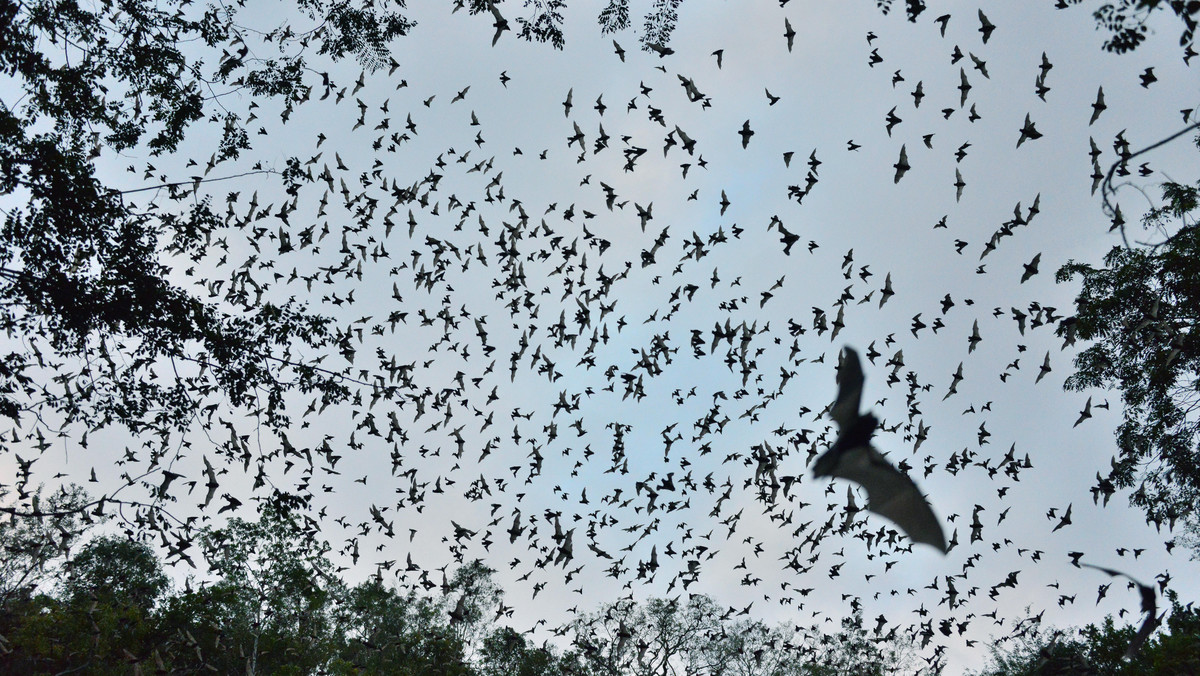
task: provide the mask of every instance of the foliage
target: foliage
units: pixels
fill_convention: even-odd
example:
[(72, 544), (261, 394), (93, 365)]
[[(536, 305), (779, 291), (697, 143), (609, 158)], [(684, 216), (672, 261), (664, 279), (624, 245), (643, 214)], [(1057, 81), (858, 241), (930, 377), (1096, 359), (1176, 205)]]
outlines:
[(553, 676), (572, 673), (572, 661), (562, 659), (552, 650), (546, 647), (536, 647), (524, 636), (509, 627), (496, 627), (483, 640), (479, 653), (479, 665), (478, 672), (480, 676)]
[(598, 20), (602, 33), (606, 34), (618, 32), (627, 29), (629, 25), (629, 0), (609, 0), (608, 4), (601, 11), (598, 16)]
[(652, 45), (665, 49), (677, 24), (677, 9), (683, 0), (654, 0), (652, 10), (645, 16), (641, 41), (644, 49), (649, 50)]
[(739, 611), (720, 607), (708, 596), (694, 595), (685, 602), (679, 599), (650, 599), (642, 605), (626, 600), (607, 605), (592, 614), (580, 617), (572, 626), (578, 660), (586, 673), (651, 675), (666, 673), (721, 673), (733, 675), (812, 676), (873, 675), (915, 673), (911, 641), (893, 634), (870, 634), (863, 626), (860, 612), (843, 619), (839, 632), (819, 633), (786, 624), (770, 626), (761, 622), (737, 619)]
[(1090, 674), (1109, 676), (1164, 676), (1193, 673), (1200, 669), (1200, 610), (1191, 604), (1183, 605), (1173, 593), (1168, 592), (1171, 607), (1164, 626), (1149, 639), (1131, 660), (1123, 659), (1130, 641), (1136, 632), (1135, 626), (1117, 624), (1110, 615), (1100, 624), (1090, 624), (1076, 632), (1046, 629), (1028, 631), (1008, 644), (993, 643), (989, 665), (974, 676), (1000, 676), (1068, 674), (1075, 676)]
[(1077, 390), (1095, 387), (1117, 387), (1124, 399), (1124, 419), (1117, 431), (1118, 452), (1109, 475), (1096, 489), (1097, 496), (1111, 494), (1115, 488), (1134, 487), (1131, 502), (1144, 510), (1149, 521), (1173, 525), (1177, 519), (1190, 513), (1200, 494), (1200, 465), (1196, 446), (1200, 441), (1200, 340), (1194, 330), (1200, 318), (1200, 232), (1189, 219), (1196, 207), (1196, 188), (1168, 183), (1163, 192), (1166, 205), (1151, 211), (1145, 221), (1147, 227), (1162, 228), (1168, 218), (1182, 223), (1175, 233), (1159, 245), (1135, 248), (1115, 247), (1104, 258), (1104, 268), (1071, 261), (1058, 270), (1058, 282), (1082, 278), (1074, 321), (1067, 324), (1079, 339), (1093, 342), (1075, 358), (1076, 372), (1067, 379), (1066, 387)]
[(110, 536), (97, 538), (91, 541), (74, 556), (67, 567), (67, 576), (62, 583), (61, 597), (71, 603), (82, 603), (87, 600), (101, 599), (114, 604), (144, 608), (152, 608), (166, 589), (168, 582), (152, 549), (145, 544), (123, 538)]
[(240, 611), (244, 632), (252, 637), (251, 654), (252, 669), (275, 674), (286, 666), (306, 673), (323, 663), (332, 641), (334, 620), (331, 611), (331, 600), (341, 593), (341, 583), (332, 573), (333, 567), (326, 557), (329, 547), (318, 537), (316, 524), (303, 522), (282, 504), (267, 502), (260, 510), (260, 518), (256, 523), (234, 518), (225, 528), (206, 531), (201, 537), (201, 546), (210, 570), (227, 582), (236, 582), (234, 599)]
[[(2, 448), (48, 447), (44, 432), (73, 434), (86, 449), (88, 434), (112, 425), (122, 428), (147, 444), (149, 472), (155, 471), (172, 435), (206, 423), (197, 415), (222, 403), (259, 418), (269, 431), (286, 426), (285, 393), (317, 391), (328, 402), (350, 395), (343, 378), (293, 360), (294, 350), (321, 346), (333, 340), (328, 319), (309, 313), (301, 303), (272, 304), (246, 289), (254, 280), (230, 280), (230, 291), (217, 301), (202, 300), (175, 281), (174, 263), (200, 260), (225, 222), (204, 198), (173, 208), (133, 202), (134, 193), (152, 189), (174, 204), (192, 195), (213, 169), (249, 150), (244, 120), (210, 95), (215, 87), (245, 89), (260, 98), (279, 96), (288, 107), (308, 94), (302, 86), (303, 58), (285, 53), (278, 60), (251, 58), (233, 7), (196, 9), (189, 2), (73, 4), (0, 0), (0, 17), (7, 30), (0, 44), (0, 67), (23, 96), (0, 106), (0, 195), (6, 201), (0, 239), (0, 413), (25, 427), (26, 438), (6, 438)], [(349, 4), (308, 1), (302, 4), (320, 25), (302, 39), (283, 30), (265, 39), (281, 51), (319, 36), (323, 51), (335, 57), (351, 51), (377, 66), (384, 40), (403, 33), (409, 25), (380, 9), (353, 9)], [(120, 192), (101, 181), (96, 164), (117, 154), (168, 156), (180, 149), (189, 128), (207, 118), (220, 123), (219, 146), (203, 173), (175, 183), (146, 170), (147, 187)], [(0, 507), (6, 514), (39, 517), (23, 477), (18, 477), (16, 502)], [(224, 57), (207, 73), (199, 48), (224, 49)], [(154, 527), (163, 523), (150, 504), (135, 517)], [(168, 479), (154, 497), (167, 501)]]
[[(1111, 34), (1102, 47), (1107, 51), (1120, 54), (1131, 52), (1144, 43), (1150, 32), (1149, 21), (1156, 11), (1165, 8), (1173, 12), (1183, 25), (1179, 43), (1191, 58), (1197, 20), (1200, 15), (1200, 2), (1193, 0), (1119, 0), (1104, 3), (1093, 13), (1098, 29)], [(1057, 0), (1057, 7), (1064, 8), (1079, 4), (1085, 0)]]
[(534, 13), (532, 20), (521, 16), (516, 20), (521, 27), (517, 34), (521, 38), (528, 41), (549, 42), (557, 49), (562, 49), (565, 43), (564, 35), (562, 31), (563, 17), (562, 13), (566, 7), (566, 0), (530, 0), (525, 6), (531, 6)]
[[(916, 22), (917, 18), (928, 8), (923, 0), (905, 0), (906, 17), (909, 22)], [(876, 0), (877, 9), (883, 14), (887, 14), (892, 10), (893, 0)]]
[(448, 575), (438, 595), (402, 590), (377, 576), (352, 587), (339, 579), (324, 558), (327, 547), (303, 533), (304, 521), (269, 503), (256, 523), (235, 519), (224, 529), (207, 531), (202, 539), (216, 579), (198, 584), (190, 578), (183, 589), (170, 588), (158, 559), (147, 545), (122, 537), (95, 537), (61, 565), (71, 574), (46, 592), (26, 594), (0, 605), (0, 672), (18, 674), (75, 670), (106, 675), (153, 669), (161, 673), (386, 674), (481, 676), (567, 676), (599, 674), (650, 676), (684, 668), (688, 673), (767, 674), (782, 676), (906, 673), (907, 641), (864, 631), (860, 615), (845, 619), (841, 631), (830, 635), (799, 634), (796, 627), (741, 620), (706, 596), (613, 603), (569, 627), (570, 650), (535, 644), (501, 620), (511, 613), (485, 565), (470, 562)]
[[(399, 13), (388, 10), (389, 0), (357, 7), (346, 0), (298, 0), (299, 6), (307, 12), (310, 18), (324, 20), (316, 30), (316, 36), (323, 39), (318, 53), (327, 54), (337, 60), (352, 53), (367, 69), (376, 70), (388, 63), (389, 56), (388, 43), (399, 37), (405, 36), (417, 24)], [(402, 8), (406, 5), (405, 0), (396, 0), (395, 4)]]
[(36, 587), (46, 581), (53, 572), (53, 562), (67, 554), (87, 526), (85, 519), (88, 515), (78, 508), (88, 500), (80, 487), (61, 488), (43, 502), (40, 490), (36, 491), (31, 502), (43, 514), (42, 518), (19, 518), (13, 515), (0, 519), (0, 606), (21, 598), (31, 598)]
[(143, 544), (116, 537), (104, 537), (89, 542), (66, 565), (70, 573), (55, 596), (40, 594), (5, 604), (0, 631), (8, 638), (9, 649), (0, 659), (0, 667), (6, 673), (53, 673), (74, 669), (96, 674), (125, 674), (130, 655), (135, 655), (141, 646), (157, 645), (157, 629), (151, 619), (153, 609), (166, 589), (167, 581), (152, 550)]
[(342, 639), (342, 645), (330, 668), (333, 673), (396, 673), (402, 670), (415, 674), (443, 671), (448, 674), (470, 674), (461, 639), (448, 625), (439, 605), (432, 598), (418, 595), (413, 591), (403, 594), (384, 584), (381, 579), (374, 578), (347, 590), (335, 613), (336, 632)]

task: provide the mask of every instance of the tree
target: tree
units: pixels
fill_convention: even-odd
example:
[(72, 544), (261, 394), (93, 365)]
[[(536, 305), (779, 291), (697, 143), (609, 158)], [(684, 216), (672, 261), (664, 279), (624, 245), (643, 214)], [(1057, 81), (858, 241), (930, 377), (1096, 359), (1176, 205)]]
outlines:
[(348, 590), (335, 613), (337, 633), (341, 638), (341, 644), (330, 666), (332, 673), (388, 673), (465, 675), (471, 673), (464, 644), (449, 625), (440, 605), (432, 597), (420, 596), (412, 591), (402, 595), (376, 577)]
[(877, 675), (915, 672), (911, 642), (893, 632), (869, 632), (864, 628), (860, 611), (843, 619), (840, 631), (826, 633), (785, 624), (770, 626), (761, 622), (735, 619), (736, 609), (722, 609), (708, 596), (692, 595), (686, 603), (679, 599), (652, 598), (641, 604), (628, 600), (606, 605), (594, 613), (583, 616), (572, 623), (574, 655), (564, 656), (561, 665), (573, 656), (585, 673), (650, 676), (677, 673), (717, 673), (731, 675), (810, 676)]
[(478, 670), (481, 676), (553, 676), (572, 673), (573, 662), (569, 659), (563, 660), (549, 646), (536, 647), (524, 636), (509, 627), (499, 627), (494, 629), (484, 638), (478, 654), (479, 658)]
[[(1120, 54), (1132, 51), (1145, 42), (1150, 32), (1148, 22), (1157, 10), (1170, 9), (1184, 26), (1179, 41), (1189, 59), (1194, 54), (1193, 48), (1197, 18), (1200, 14), (1200, 2), (1188, 0), (1118, 0), (1114, 2), (1104, 2), (1093, 14), (1098, 29), (1108, 32), (1110, 36), (1104, 45), (1104, 50)], [(1058, 0), (1057, 7), (1064, 8), (1079, 4), (1084, 0)]]
[(298, 517), (282, 502), (265, 502), (260, 510), (260, 518), (256, 523), (234, 518), (225, 528), (206, 531), (201, 538), (201, 545), (210, 570), (232, 585), (234, 592), (229, 600), (233, 614), (230, 618), (244, 624), (221, 628), (246, 641), (242, 646), (248, 656), (246, 673), (307, 673), (324, 663), (335, 641), (332, 601), (341, 593), (341, 583), (333, 573), (333, 567), (326, 556), (330, 547), (317, 536), (317, 526)]
[(866, 632), (859, 614), (844, 619), (841, 631), (823, 636), (791, 626), (733, 619), (734, 609), (722, 610), (710, 598), (622, 600), (576, 622), (570, 650), (540, 645), (500, 622), (506, 613), (490, 570), (474, 561), (449, 574), (440, 593), (403, 592), (377, 576), (350, 588), (321, 560), (328, 547), (292, 537), (299, 523), (277, 505), (267, 505), (257, 524), (234, 519), (229, 528), (205, 533), (206, 552), (219, 578), (196, 586), (190, 577), (182, 590), (169, 585), (160, 560), (148, 545), (120, 537), (95, 537), (68, 560), (60, 551), (51, 563), (71, 572), (60, 584), (0, 607), (0, 671), (13, 674), (76, 671), (117, 675), (151, 667), (160, 673), (251, 673), (408, 674), (412, 676), (566, 676), (600, 674), (656, 676), (673, 673), (767, 674), (777, 676), (907, 673), (909, 644), (892, 633)]
[(1200, 413), (1200, 337), (1195, 330), (1200, 319), (1200, 239), (1194, 216), (1198, 203), (1197, 187), (1171, 182), (1161, 188), (1165, 205), (1151, 210), (1143, 219), (1144, 225), (1164, 236), (1160, 241), (1137, 246), (1116, 246), (1105, 256), (1103, 268), (1069, 260), (1057, 273), (1059, 283), (1080, 277), (1083, 285), (1076, 299), (1076, 315), (1059, 329), (1070, 343), (1074, 338), (1093, 342), (1075, 360), (1076, 372), (1067, 379), (1065, 387), (1077, 390), (1095, 387), (1117, 387), (1124, 400), (1124, 419), (1117, 431), (1118, 454), (1107, 478), (1099, 478), (1093, 495), (1106, 501), (1116, 488), (1134, 488), (1130, 499), (1154, 524), (1174, 526), (1176, 520), (1191, 514), (1200, 493)]
[(1048, 676), (1052, 674), (1122, 676), (1164, 676), (1197, 672), (1200, 667), (1200, 610), (1190, 604), (1182, 605), (1173, 591), (1167, 593), (1171, 606), (1164, 628), (1155, 633), (1131, 660), (1124, 657), (1131, 639), (1137, 631), (1134, 626), (1118, 625), (1110, 615), (1100, 624), (1090, 624), (1077, 631), (1042, 628), (1024, 632), (1015, 643), (1006, 647), (1001, 643), (992, 645), (989, 665), (974, 676)]
[[(281, 29), (260, 42), (262, 58), (248, 56), (250, 32), (237, 23), (235, 7), (197, 8), (186, 2), (82, 5), (1, 0), (0, 17), (6, 32), (0, 44), (0, 67), (21, 95), (0, 105), (0, 197), (7, 200), (0, 232), (0, 323), (7, 346), (0, 356), (0, 413), (18, 425), (32, 419), (24, 437), (6, 438), (0, 448), (47, 447), (46, 435), (72, 434), (86, 448), (88, 433), (118, 425), (147, 444), (145, 473), (127, 478), (129, 485), (152, 473), (167, 478), (146, 483), (153, 499), (131, 501), (143, 508), (133, 517), (144, 525), (163, 527), (158, 511), (169, 498), (170, 469), (158, 464), (173, 435), (206, 423), (197, 413), (223, 404), (260, 419), (268, 431), (281, 432), (289, 421), (284, 397), (289, 391), (317, 392), (328, 404), (350, 394), (343, 375), (301, 363), (295, 350), (321, 347), (335, 340), (327, 319), (308, 312), (302, 303), (261, 301), (249, 276), (229, 280), (229, 291), (213, 302), (171, 279), (172, 268), (196, 261), (224, 225), (207, 198), (181, 203), (203, 183), (234, 178), (208, 174), (249, 149), (246, 119), (218, 101), (234, 92), (247, 92), (257, 100), (278, 98), (290, 109), (306, 96), (304, 59), (287, 51), (316, 39), (322, 53), (336, 59), (352, 53), (367, 67), (378, 68), (386, 56), (386, 43), (411, 28), (411, 22), (379, 5), (356, 6), (324, 0), (298, 0), (298, 8), (315, 26), (303, 36)], [(219, 145), (201, 174), (171, 178), (147, 168), (143, 187), (119, 191), (99, 179), (98, 163), (125, 152), (167, 158), (177, 151), (192, 126), (206, 119), (218, 126)], [(29, 501), (25, 476), (17, 478), (17, 500), (0, 507), (7, 514), (40, 519), (45, 512)], [(198, 45), (225, 53), (206, 70)], [(286, 180), (296, 169), (257, 166), (251, 173), (276, 174)], [(82, 509), (118, 500), (103, 495)], [(235, 444), (222, 450), (231, 457), (242, 454)]]
[[(1122, 54), (1132, 51), (1145, 42), (1151, 30), (1148, 23), (1158, 10), (1170, 9), (1183, 25), (1180, 42), (1185, 51), (1185, 57), (1190, 59), (1195, 53), (1192, 49), (1197, 20), (1200, 15), (1200, 3), (1193, 0), (1117, 0), (1102, 2), (1092, 14), (1098, 30), (1110, 34), (1103, 47), (1106, 51)], [(905, 9), (908, 20), (914, 22), (928, 8), (923, 0), (905, 0)], [(1055, 8), (1066, 9), (1093, 0), (1056, 0)], [(896, 0), (876, 0), (877, 7), (884, 14), (889, 14)]]
[[(0, 23), (7, 31), (0, 43), (0, 70), (11, 79), (13, 97), (0, 103), (0, 291), (0, 413), (21, 432), (0, 442), (0, 452), (49, 447), (48, 437), (68, 436), (86, 448), (89, 434), (114, 427), (137, 441), (126, 460), (137, 465), (122, 477), (143, 493), (111, 491), (73, 509), (103, 514), (115, 507), (137, 528), (168, 531), (188, 525), (168, 511), (178, 499), (179, 469), (166, 459), (179, 436), (216, 425), (218, 411), (261, 424), (264, 448), (258, 458), (235, 433), (204, 461), (244, 467), (261, 486), (267, 460), (292, 450), (286, 438), (296, 394), (313, 397), (316, 405), (394, 396), (398, 389), (385, 374), (317, 366), (308, 356), (333, 350), (353, 359), (352, 334), (299, 299), (272, 299), (251, 260), (224, 279), (197, 275), (206, 251), (226, 245), (226, 233), (243, 230), (253, 242), (276, 234), (253, 224), (262, 215), (255, 197), (245, 218), (232, 212), (237, 193), (230, 193), (224, 215), (204, 191), (249, 175), (272, 175), (294, 198), (306, 169), (297, 158), (231, 169), (251, 148), (253, 108), (271, 101), (281, 106), (284, 120), (318, 90), (327, 95), (334, 85), (311, 52), (334, 61), (353, 55), (366, 71), (393, 66), (387, 45), (416, 27), (403, 13), (404, 3), (296, 0), (291, 24), (269, 30), (242, 23), (242, 3), (204, 8), (184, 0), (83, 5), (0, 0)], [(523, 39), (563, 44), (561, 0), (527, 2), (533, 15), (516, 19)], [(646, 47), (665, 45), (675, 24), (678, 0), (655, 1), (644, 24)], [(26, 518), (41, 518), (45, 511), (31, 503), (27, 474), (0, 506), (0, 513)], [(219, 141), (207, 162), (173, 168), (196, 130)], [(612, 0), (598, 17), (603, 32), (629, 27), (629, 0)], [(130, 157), (149, 157), (143, 172), (130, 165), (126, 178), (140, 183), (118, 187), (107, 177)], [(500, 12), (492, 0), (470, 0), (469, 14)], [(277, 242), (281, 253), (293, 246), (281, 227)], [(222, 509), (235, 509), (242, 501), (231, 495)]]
[[(54, 570), (54, 562), (67, 554), (89, 525), (80, 509), (88, 500), (82, 489), (76, 486), (57, 491), (43, 502), (40, 490), (35, 493), (36, 504), (51, 515), (36, 519), (17, 518), (14, 514), (0, 520), (0, 609), (11, 602), (30, 599), (36, 588), (45, 581)], [(0, 491), (0, 500), (5, 495)]]
[(3, 630), (8, 646), (0, 661), (5, 673), (59, 673), (73, 671), (100, 674), (126, 674), (129, 664), (161, 656), (155, 648), (158, 642), (154, 610), (169, 586), (153, 550), (144, 544), (119, 537), (100, 537), (86, 544), (65, 566), (68, 573), (53, 596), (41, 593), (4, 607)]

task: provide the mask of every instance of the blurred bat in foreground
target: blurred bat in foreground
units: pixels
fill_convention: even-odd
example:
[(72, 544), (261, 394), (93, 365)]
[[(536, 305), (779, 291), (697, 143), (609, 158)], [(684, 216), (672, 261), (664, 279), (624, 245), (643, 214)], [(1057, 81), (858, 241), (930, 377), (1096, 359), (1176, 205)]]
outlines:
[(838, 438), (826, 452), (815, 461), (813, 469), (815, 477), (834, 477), (847, 479), (859, 484), (866, 490), (868, 497), (867, 509), (892, 521), (913, 541), (928, 544), (944, 553), (948, 552), (942, 528), (929, 504), (911, 479), (888, 462), (869, 442), (879, 422), (873, 415), (859, 413), (864, 376), (857, 352), (847, 347), (841, 356), (838, 374), (839, 387), (837, 397), (831, 408), (831, 416), (840, 428)]
[(1141, 609), (1146, 615), (1140, 628), (1131, 640), (1124, 657), (1129, 660), (1134, 657), (1142, 645), (1159, 625), (1162, 621), (1157, 615), (1156, 593), (1153, 587), (1142, 583), (1125, 573), (1116, 570), (1085, 563), (1080, 565), (1101, 571), (1112, 577), (1125, 577), (1138, 587), (1141, 598)]

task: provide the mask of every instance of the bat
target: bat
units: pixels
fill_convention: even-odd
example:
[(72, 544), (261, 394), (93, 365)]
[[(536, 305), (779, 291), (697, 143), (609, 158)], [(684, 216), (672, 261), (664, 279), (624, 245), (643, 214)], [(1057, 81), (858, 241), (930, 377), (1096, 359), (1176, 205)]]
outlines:
[(207, 492), (205, 502), (201, 505), (201, 509), (206, 508), (211, 502), (219, 485), (217, 480), (215, 471), (205, 456), (203, 458), (205, 468), (204, 472), (208, 480), (206, 484)]
[(1096, 101), (1092, 105), (1093, 112), (1089, 121), (1089, 127), (1093, 124), (1107, 107), (1104, 97), (1102, 86), (1098, 89)]
[(944, 553), (948, 552), (942, 527), (925, 498), (911, 479), (898, 470), (871, 445), (870, 440), (878, 424), (878, 419), (870, 413), (859, 414), (864, 377), (859, 357), (853, 349), (846, 347), (841, 356), (838, 375), (838, 393), (829, 413), (839, 427), (839, 436), (826, 452), (815, 461), (813, 471), (815, 477), (833, 477), (847, 479), (859, 484), (866, 490), (868, 497), (867, 509), (892, 521), (913, 541), (928, 544)]
[(911, 167), (909, 164), (905, 145), (902, 145), (897, 163), (892, 165), (896, 170), (894, 178), (894, 183), (898, 183), (901, 179)]
[(1083, 566), (1095, 569), (1105, 573), (1111, 577), (1125, 577), (1137, 586), (1141, 597), (1141, 609), (1146, 615), (1142, 625), (1131, 640), (1124, 657), (1126, 659), (1132, 659), (1136, 654), (1141, 646), (1161, 623), (1161, 619), (1157, 615), (1156, 593), (1153, 587), (1144, 584), (1123, 572), (1091, 564), (1084, 563)]
[(505, 30), (509, 30), (510, 26), (508, 22), (502, 15), (497, 8), (494, 3), (489, 0), (488, 4), (488, 8), (495, 18), (493, 25), (496, 29), (491, 46), (495, 47), (500, 37)]

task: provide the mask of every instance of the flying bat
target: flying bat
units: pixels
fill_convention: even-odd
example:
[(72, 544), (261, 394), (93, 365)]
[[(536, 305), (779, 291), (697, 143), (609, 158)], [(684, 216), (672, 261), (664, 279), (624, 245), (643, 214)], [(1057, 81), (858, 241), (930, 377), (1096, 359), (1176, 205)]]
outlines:
[(1098, 90), (1096, 99), (1092, 106), (1093, 111), (1089, 122), (1089, 126), (1093, 124), (1107, 107), (1104, 97), (1102, 85)]
[(1042, 135), (1036, 128), (1035, 124), (1031, 120), (1028, 112), (1025, 117), (1024, 125), (1020, 130), (1020, 134), (1016, 147), (1020, 147), (1027, 139), (1032, 140), (1039, 139)]
[(980, 26), (979, 31), (982, 35), (982, 41), (985, 45), (996, 27), (995, 25), (991, 23), (981, 9), (978, 12), (978, 17), (981, 25)]
[(613, 42), (615, 53), (620, 59), (623, 63), (625, 60), (625, 51), (614, 39)]
[(1095, 569), (1105, 573), (1111, 577), (1125, 577), (1137, 586), (1141, 599), (1141, 609), (1146, 615), (1138, 631), (1131, 640), (1124, 656), (1125, 659), (1132, 659), (1137, 653), (1141, 646), (1161, 623), (1161, 619), (1157, 614), (1156, 592), (1152, 586), (1144, 584), (1123, 572), (1091, 564), (1084, 563), (1083, 566)]
[(868, 497), (867, 509), (892, 521), (913, 541), (929, 544), (945, 554), (948, 550), (942, 528), (927, 501), (910, 478), (898, 470), (871, 445), (870, 440), (879, 422), (871, 413), (859, 414), (864, 377), (858, 355), (852, 348), (843, 349), (838, 374), (838, 393), (830, 414), (839, 427), (839, 436), (828, 450), (815, 461), (813, 469), (814, 476), (844, 478), (859, 484), (866, 490)]
[(911, 167), (908, 162), (906, 150), (906, 146), (902, 145), (899, 156), (898, 162), (893, 165), (895, 169), (894, 183), (898, 183), (905, 174)]
[(493, 15), (495, 19), (493, 26), (496, 29), (491, 46), (495, 47), (500, 37), (505, 30), (509, 30), (510, 26), (508, 22), (499, 11), (493, 2), (488, 1), (488, 9)]
[(746, 120), (740, 132), (738, 132), (742, 139), (742, 148), (747, 148), (751, 136), (753, 136), (755, 132), (750, 129), (749, 120)]
[(215, 471), (206, 456), (202, 458), (205, 466), (204, 474), (208, 477), (206, 485), (207, 491), (205, 502), (201, 505), (201, 509), (206, 508), (211, 502), (219, 485), (217, 480)]

